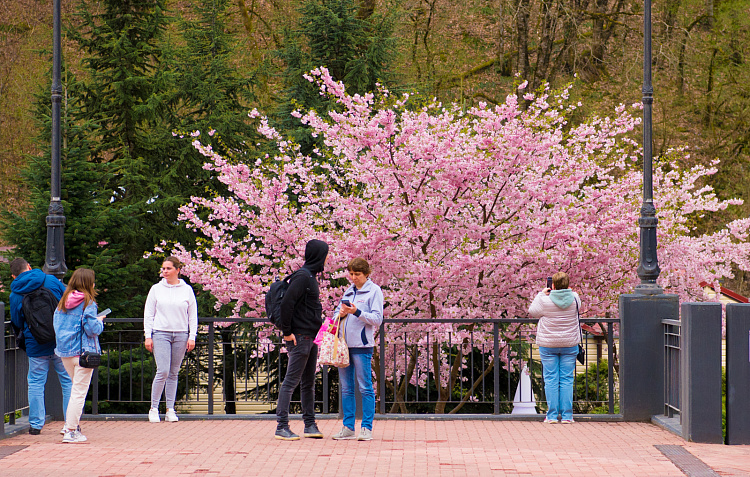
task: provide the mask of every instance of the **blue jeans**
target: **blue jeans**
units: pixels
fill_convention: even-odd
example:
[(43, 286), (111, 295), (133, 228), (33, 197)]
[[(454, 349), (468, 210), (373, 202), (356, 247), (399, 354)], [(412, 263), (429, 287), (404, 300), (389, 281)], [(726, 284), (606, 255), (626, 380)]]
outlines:
[(44, 426), (46, 414), (45, 403), (45, 387), (48, 375), (50, 363), (58, 374), (63, 396), (63, 412), (65, 413), (69, 402), (72, 383), (71, 379), (66, 370), (60, 357), (53, 355), (48, 356), (34, 357), (28, 357), (29, 366), (27, 378), (28, 388), (29, 416), (29, 423), (32, 428), (40, 429)]
[(151, 408), (158, 408), (162, 394), (164, 391), (167, 409), (174, 409), (178, 383), (179, 371), (187, 349), (187, 343), (189, 336), (189, 332), (174, 332), (154, 330), (152, 334), (153, 348), (153, 353), (157, 368), (152, 385), (151, 400)]
[(358, 384), (362, 399), (362, 428), (372, 429), (375, 410), (375, 396), (373, 388), (371, 362), (373, 354), (372, 348), (366, 348), (369, 352), (350, 352), (350, 366), (343, 368), (338, 368), (342, 397), (343, 417), (343, 425), (354, 431), (356, 406), (355, 393), (355, 385)]
[(556, 421), (559, 414), (562, 420), (571, 420), (573, 416), (572, 408), (573, 398), (573, 389), (576, 357), (578, 350), (577, 346), (557, 348), (539, 347), (539, 351), (542, 363), (546, 398), (548, 406), (547, 419)]
[(318, 345), (314, 343), (314, 338), (305, 336), (296, 336), (297, 343), (295, 346), (292, 341), (285, 341), (288, 358), (286, 374), (279, 393), (276, 412), (277, 416), (277, 431), (289, 427), (289, 408), (294, 389), (299, 385), (301, 405), (305, 427), (315, 424), (314, 393), (315, 377), (317, 365)]

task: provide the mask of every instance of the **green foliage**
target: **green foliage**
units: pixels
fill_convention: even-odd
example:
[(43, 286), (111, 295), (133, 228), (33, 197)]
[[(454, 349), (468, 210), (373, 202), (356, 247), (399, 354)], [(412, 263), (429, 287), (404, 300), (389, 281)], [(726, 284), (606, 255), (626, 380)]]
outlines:
[[(118, 258), (125, 253), (123, 231), (130, 227), (126, 218), (109, 206), (111, 196), (101, 186), (109, 178), (104, 165), (90, 161), (90, 150), (95, 147), (87, 135), (92, 125), (88, 122), (75, 123), (72, 119), (81, 113), (81, 85), (72, 74), (64, 72), (66, 98), (61, 115), (61, 199), (66, 218), (65, 232), (66, 262), (70, 271), (82, 266), (96, 270), (100, 294), (99, 301), (119, 312), (129, 298), (121, 292), (128, 285)], [(51, 118), (48, 103), (50, 84), (36, 94), (36, 118), (39, 125), (39, 143), (45, 145), (41, 156), (30, 156), (21, 174), (29, 189), (28, 206), (23, 214), (4, 209), (0, 215), (3, 240), (16, 246), (13, 255), (25, 257), (32, 266), (40, 267), (44, 264), (47, 233), (45, 220), (50, 199), (51, 150), (49, 144), (51, 133)]]
[[(180, 21), (181, 41), (171, 43), (165, 34), (169, 21), (163, 0), (142, 0), (131, 2), (107, 0), (98, 7), (81, 1), (77, 12), (82, 24), (68, 33), (84, 54), (82, 81), (65, 72), (62, 135), (62, 201), (67, 221), (65, 229), (66, 264), (71, 271), (82, 265), (95, 269), (100, 296), (97, 301), (113, 309), (113, 316), (140, 316), (147, 292), (158, 276), (156, 261), (143, 259), (158, 243), (178, 241), (189, 246), (194, 243), (194, 235), (177, 221), (179, 210), (193, 196), (210, 196), (223, 187), (202, 167), (205, 160), (191, 144), (192, 137), (177, 139), (172, 132), (203, 130), (200, 140), (227, 157), (257, 141), (247, 116), (254, 78), (242, 76), (232, 64), (233, 41), (225, 29), (228, 0), (196, 4), (195, 20)], [(44, 148), (43, 155), (30, 157), (22, 177), (29, 190), (29, 206), (21, 213), (5, 210), (0, 218), (4, 242), (17, 246), (14, 255), (24, 256), (35, 266), (43, 265), (46, 245), (46, 223), (50, 183), (50, 137), (49, 84), (36, 97), (39, 142)]]
[[(125, 413), (142, 414), (150, 405), (152, 384), (156, 370), (155, 358), (140, 343), (140, 331), (124, 332), (123, 338), (126, 349), (112, 349), (103, 344), (104, 355), (103, 360), (104, 365), (99, 367), (98, 382), (98, 413)], [(180, 371), (176, 397), (178, 401), (185, 397), (188, 388), (195, 389), (198, 383), (196, 368), (186, 364), (194, 359), (194, 352), (187, 353)]]
[(333, 78), (344, 83), (351, 93), (363, 94), (375, 90), (378, 82), (385, 84), (390, 77), (389, 69), (394, 59), (395, 43), (393, 36), (394, 17), (392, 13), (385, 15), (372, 15), (365, 19), (358, 15), (359, 2), (355, 0), (310, 0), (303, 3), (300, 10), (301, 18), (297, 27), (284, 30), (284, 47), (277, 53), (284, 62), (284, 99), (280, 102), (277, 117), (282, 129), (291, 134), (295, 141), (302, 145), (302, 152), (312, 150), (314, 140), (296, 118), (290, 116), (291, 112), (299, 108), (316, 110), (321, 113), (335, 107), (320, 96), (317, 86), (306, 80), (302, 75), (313, 69), (323, 66), (329, 69)]
[[(183, 17), (178, 23), (183, 41), (178, 45), (168, 41), (165, 47), (166, 65), (175, 79), (174, 92), (169, 101), (171, 118), (176, 130), (187, 132), (201, 131), (201, 142), (212, 146), (213, 150), (225, 157), (233, 157), (245, 153), (260, 139), (247, 115), (251, 103), (256, 99), (253, 89), (258, 80), (256, 70), (245, 76), (233, 65), (232, 58), (237, 47), (235, 38), (228, 33), (227, 27), (229, 0), (217, 0), (212, 2), (198, 2), (193, 6), (196, 19), (191, 21)], [(188, 141), (181, 141), (179, 154), (184, 163), (183, 168), (195, 178), (205, 160)], [(174, 172), (170, 170), (175, 177), (181, 177), (182, 172)], [(217, 135), (206, 134), (213, 130), (218, 131)]]
[(574, 390), (574, 412), (579, 413), (594, 413), (601, 412), (608, 413), (608, 410), (601, 410), (602, 407), (606, 408), (608, 400), (608, 362), (605, 358), (596, 363), (592, 363), (588, 365), (585, 373), (575, 375)]

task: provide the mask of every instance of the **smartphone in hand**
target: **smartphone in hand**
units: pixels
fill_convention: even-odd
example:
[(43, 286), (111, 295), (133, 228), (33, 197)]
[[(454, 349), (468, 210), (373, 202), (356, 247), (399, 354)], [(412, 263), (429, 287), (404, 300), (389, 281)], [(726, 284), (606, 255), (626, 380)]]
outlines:
[(552, 289), (552, 277), (547, 277), (546, 282), (546, 288)]
[(351, 302), (347, 299), (342, 299), (342, 304), (347, 306), (351, 306)]
[(111, 309), (109, 308), (106, 309), (98, 313), (97, 318), (103, 319), (105, 317), (110, 313), (111, 313)]

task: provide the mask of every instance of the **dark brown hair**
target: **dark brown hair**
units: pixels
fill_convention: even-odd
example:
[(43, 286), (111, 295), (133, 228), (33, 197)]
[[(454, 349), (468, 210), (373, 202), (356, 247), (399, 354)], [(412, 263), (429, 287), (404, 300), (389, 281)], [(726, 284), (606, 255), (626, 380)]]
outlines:
[(22, 273), (26, 271), (29, 265), (27, 261), (23, 258), (18, 257), (11, 261), (10, 265), (11, 275), (17, 277)]
[(74, 291), (78, 291), (84, 293), (84, 310), (90, 303), (94, 302), (94, 298), (98, 295), (95, 289), (95, 273), (93, 270), (86, 268), (78, 268), (73, 273), (69, 281), (66, 289), (62, 297), (58, 306), (58, 309), (64, 312), (68, 311), (65, 305), (69, 295)]
[(367, 276), (369, 276), (371, 272), (371, 268), (367, 260), (361, 257), (358, 257), (353, 259), (348, 263), (347, 268), (350, 272), (358, 272), (362, 273)]

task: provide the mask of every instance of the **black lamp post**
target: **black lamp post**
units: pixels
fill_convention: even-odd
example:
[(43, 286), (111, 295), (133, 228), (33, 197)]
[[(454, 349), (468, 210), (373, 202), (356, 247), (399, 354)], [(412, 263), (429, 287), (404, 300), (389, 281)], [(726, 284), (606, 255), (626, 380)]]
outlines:
[(64, 226), (66, 221), (60, 197), (61, 193), (61, 159), (60, 155), (61, 143), (61, 106), (62, 96), (61, 73), (61, 13), (60, 0), (53, 0), (53, 77), (51, 98), (52, 102), (51, 170), (51, 199), (46, 220), (47, 230), (46, 256), (43, 271), (62, 279), (67, 271), (64, 250)]
[(635, 293), (645, 295), (654, 295), (663, 293), (662, 289), (656, 282), (660, 272), (657, 256), (657, 236), (656, 232), (658, 221), (653, 201), (652, 164), (652, 118), (653, 90), (651, 74), (652, 51), (651, 46), (651, 0), (644, 0), (644, 64), (643, 109), (644, 113), (643, 132), (643, 203), (640, 211), (641, 215), (638, 222), (640, 229), (640, 256), (637, 272), (641, 282), (635, 289)]

